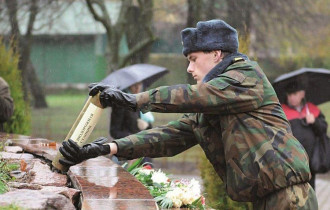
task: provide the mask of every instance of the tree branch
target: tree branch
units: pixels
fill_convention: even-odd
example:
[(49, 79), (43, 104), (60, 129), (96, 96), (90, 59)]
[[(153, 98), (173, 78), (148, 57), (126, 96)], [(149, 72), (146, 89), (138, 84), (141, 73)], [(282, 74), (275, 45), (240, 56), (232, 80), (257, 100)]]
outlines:
[(36, 0), (31, 0), (31, 3), (29, 11), (30, 11), (29, 19), (28, 21), (27, 28), (25, 36), (27, 38), (30, 40), (31, 34), (32, 36), (33, 27), (38, 11), (38, 7), (36, 3)]
[[(110, 34), (112, 33), (111, 20), (109, 15), (107, 11), (103, 0), (86, 0), (87, 5), (95, 20), (101, 22), (102, 24), (105, 28), (108, 34)], [(102, 13), (103, 14), (98, 14), (93, 5), (94, 5), (98, 6)]]
[(135, 53), (139, 52), (139, 51), (144, 49), (147, 46), (153, 43), (157, 38), (154, 36), (150, 37), (148, 37), (148, 38), (140, 42), (131, 49), (128, 54), (123, 57), (120, 62), (118, 66), (120, 68), (125, 66), (131, 57), (133, 57)]
[(9, 20), (11, 25), (11, 35), (15, 37), (17, 39), (19, 39), (20, 33), (17, 17), (17, 1), (15, 0), (6, 0), (5, 2), (8, 9)]

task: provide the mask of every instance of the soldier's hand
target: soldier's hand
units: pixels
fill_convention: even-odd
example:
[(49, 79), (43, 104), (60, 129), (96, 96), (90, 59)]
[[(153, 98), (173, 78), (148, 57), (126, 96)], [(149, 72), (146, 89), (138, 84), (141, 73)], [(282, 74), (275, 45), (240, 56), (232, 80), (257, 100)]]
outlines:
[(63, 165), (70, 167), (70, 166), (75, 165), (84, 161), (85, 160), (92, 158), (98, 157), (98, 156), (110, 154), (110, 147), (108, 144), (104, 144), (107, 142), (107, 138), (103, 137), (101, 137), (90, 143), (85, 145), (81, 147), (77, 143), (70, 139), (67, 141), (63, 141), (62, 145), (59, 149), (60, 153), (62, 154), (64, 158), (59, 159), (59, 162)]
[(103, 91), (105, 89), (110, 87), (115, 88), (114, 86), (101, 82), (99, 83), (92, 83), (88, 85), (89, 89), (89, 94), (90, 96), (94, 96), (98, 94), (98, 93)]
[(110, 85), (106, 85), (101, 83), (97, 84), (92, 84), (90, 85), (91, 89), (89, 93), (89, 95), (93, 96), (97, 94), (99, 91), (101, 92), (99, 98), (101, 104), (104, 108), (108, 107), (117, 106), (125, 107), (131, 110), (136, 111), (136, 97), (134, 94), (130, 94), (123, 92), (115, 87)]

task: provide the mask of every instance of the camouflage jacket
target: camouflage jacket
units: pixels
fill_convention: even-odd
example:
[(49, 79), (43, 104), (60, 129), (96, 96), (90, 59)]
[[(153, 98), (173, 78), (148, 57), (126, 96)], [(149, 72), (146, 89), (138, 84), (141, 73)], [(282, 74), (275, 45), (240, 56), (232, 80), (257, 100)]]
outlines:
[(293, 136), (288, 122), (272, 86), (261, 69), (256, 62), (242, 60), (232, 64), (221, 74), (216, 76), (208, 82), (197, 85), (184, 85), (164, 86), (141, 93), (137, 95), (138, 108), (143, 111), (187, 113), (181, 119), (171, 122), (164, 126), (156, 127), (115, 141), (118, 147), (117, 157), (134, 158), (145, 156), (152, 157), (173, 156), (197, 144), (201, 146), (209, 160), (226, 185), (227, 192), (233, 200), (242, 201), (255, 201), (274, 191), (292, 185), (305, 182), (310, 179), (310, 172), (307, 155), (303, 147)]
[(9, 86), (8, 85), (6, 81), (1, 77), (0, 78), (0, 132), (3, 131), (3, 123), (9, 120), (13, 113), (14, 107), (13, 100), (10, 94)]

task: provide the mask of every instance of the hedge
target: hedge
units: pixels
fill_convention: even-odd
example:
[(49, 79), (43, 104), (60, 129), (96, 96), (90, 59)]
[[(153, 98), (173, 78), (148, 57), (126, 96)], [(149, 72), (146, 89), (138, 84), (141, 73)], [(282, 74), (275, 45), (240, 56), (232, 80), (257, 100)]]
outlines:
[[(0, 76), (6, 80), (9, 85), (10, 91), (11, 91), (11, 95), (14, 101), (14, 111), (13, 115), (9, 121), (4, 124), (4, 128), (5, 132), (9, 133), (13, 133), (26, 135), (30, 133), (31, 117), (29, 104), (24, 101), (22, 88), (22, 84), (21, 71), (18, 69), (19, 55), (13, 51), (11, 47), (8, 47), (2, 39), (0, 39)], [(12, 46), (13, 42), (10, 46)]]

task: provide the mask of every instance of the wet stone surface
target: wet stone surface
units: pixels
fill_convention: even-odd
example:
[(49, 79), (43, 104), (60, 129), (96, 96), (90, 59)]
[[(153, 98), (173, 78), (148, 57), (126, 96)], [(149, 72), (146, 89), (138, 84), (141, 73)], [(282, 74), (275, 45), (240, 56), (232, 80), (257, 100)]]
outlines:
[(54, 186), (63, 187), (67, 185), (68, 179), (67, 181), (67, 176), (62, 174), (56, 173), (51, 171), (50, 166), (45, 163), (43, 163), (39, 160), (35, 160), (32, 167), (29, 171), (30, 174), (32, 178), (30, 182), (32, 184), (39, 184), (45, 186)]
[(70, 168), (69, 175), (71, 177), (73, 185), (82, 192), (84, 199), (82, 203), (82, 209), (103, 209), (101, 208), (110, 209), (158, 209), (155, 202), (147, 189), (130, 174), (107, 158), (103, 157), (99, 157), (97, 158), (88, 160)]
[(89, 160), (75, 166), (71, 167), (66, 176), (65, 175), (51, 171), (50, 167), (50, 163), (56, 155), (59, 145), (45, 139), (33, 138), (26, 136), (0, 133), (0, 141), (8, 141), (16, 148), (9, 148), (4, 153), (8, 160), (15, 161), (21, 165), (21, 169), (13, 172), (13, 176), (18, 177), (14, 182), (8, 183), (10, 188), (10, 192), (0, 195), (0, 207), (14, 202), (18, 205), (28, 209), (81, 209), (158, 209), (154, 200), (147, 189), (133, 176), (121, 167), (112, 162), (109, 158), (101, 157)]
[(30, 160), (34, 159), (34, 156), (30, 154), (23, 153), (19, 154), (8, 152), (0, 152), (1, 158), (7, 160), (14, 160), (12, 159), (21, 160)]

